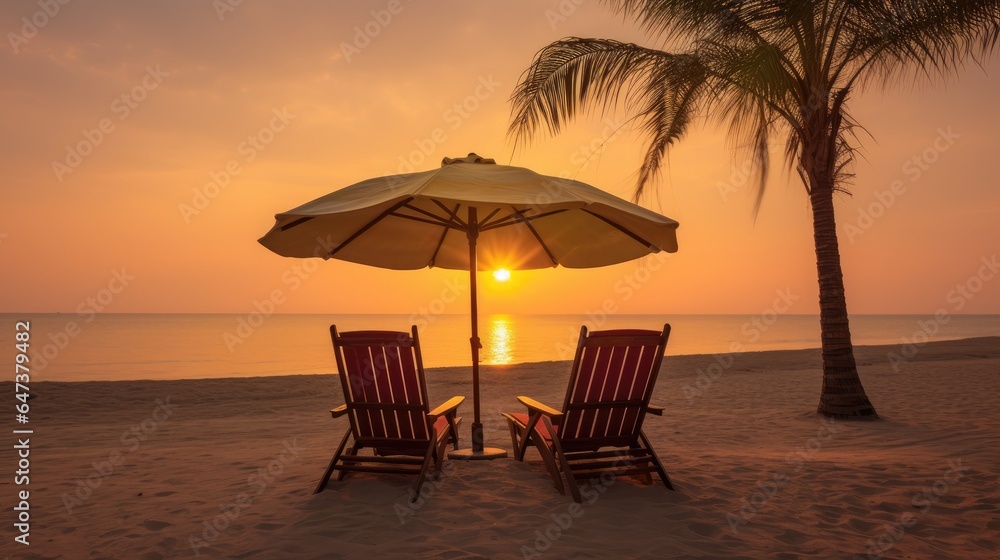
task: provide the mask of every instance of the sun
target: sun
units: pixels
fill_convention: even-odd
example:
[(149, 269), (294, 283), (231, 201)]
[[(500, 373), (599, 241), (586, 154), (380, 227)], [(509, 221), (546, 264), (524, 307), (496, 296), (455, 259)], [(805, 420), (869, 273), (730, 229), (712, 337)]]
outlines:
[(505, 282), (509, 280), (511, 276), (510, 271), (502, 268), (494, 271), (493, 276), (496, 281), (501, 282)]

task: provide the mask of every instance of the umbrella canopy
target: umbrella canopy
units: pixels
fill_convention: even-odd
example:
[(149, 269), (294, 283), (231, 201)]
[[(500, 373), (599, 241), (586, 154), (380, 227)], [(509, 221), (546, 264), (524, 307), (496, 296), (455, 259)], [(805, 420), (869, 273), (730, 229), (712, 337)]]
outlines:
[(479, 347), (475, 270), (534, 269), (552, 267), (589, 268), (616, 264), (661, 251), (677, 252), (677, 222), (578, 181), (542, 175), (524, 168), (494, 164), (493, 160), (470, 154), (465, 158), (445, 158), (440, 169), (371, 179), (344, 188), (276, 216), (275, 226), (258, 242), (281, 256), (306, 258), (313, 257), (332, 258), (384, 268), (402, 270), (429, 267), (469, 270), (471, 291), (473, 386), (474, 394), (473, 452), (484, 457), (479, 397)]
[(370, 179), (351, 185), (276, 216), (276, 226), (259, 241), (271, 250), (286, 257), (329, 257), (384, 268), (402, 270), (429, 267), (469, 270), (468, 210), (475, 207), (478, 217), (478, 270), (533, 269), (552, 267), (587, 268), (611, 265), (660, 251), (675, 252), (677, 222), (578, 181), (542, 175), (521, 167), (468, 162), (478, 156), (470, 156), (430, 171)]

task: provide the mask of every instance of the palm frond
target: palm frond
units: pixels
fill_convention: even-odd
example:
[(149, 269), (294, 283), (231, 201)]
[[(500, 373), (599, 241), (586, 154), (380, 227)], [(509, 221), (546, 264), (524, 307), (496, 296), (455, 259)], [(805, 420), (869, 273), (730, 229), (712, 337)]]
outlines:
[(557, 134), (567, 122), (577, 116), (582, 108), (591, 108), (592, 103), (604, 111), (617, 105), (622, 95), (643, 94), (636, 88), (649, 73), (673, 56), (667, 53), (617, 41), (597, 39), (567, 38), (553, 43), (542, 49), (522, 76), (511, 97), (512, 113), (508, 134), (514, 138), (515, 145), (541, 129), (544, 125), (550, 134)]
[(634, 192), (636, 201), (661, 170), (669, 146), (681, 138), (697, 114), (703, 102), (702, 98), (707, 88), (708, 73), (695, 54), (671, 56), (647, 75), (644, 91), (648, 93), (639, 100), (638, 116), (642, 119), (641, 129), (647, 133), (651, 139), (645, 153)]
[(846, 193), (859, 143), (854, 131), (861, 128), (848, 114), (847, 100), (855, 89), (869, 83), (895, 84), (904, 73), (933, 77), (950, 75), (969, 59), (976, 61), (992, 53), (1000, 39), (1000, 0), (604, 0), (614, 12), (631, 19), (664, 44), (674, 43), (680, 47), (671, 52), (605, 39), (566, 38), (540, 50), (512, 94), (512, 112), (509, 134), (518, 144), (544, 129), (554, 135), (581, 112), (624, 107), (638, 119), (649, 141), (639, 169), (635, 195), (641, 195), (665, 163), (669, 148), (680, 139), (693, 121), (704, 115), (727, 126), (731, 147), (750, 156), (757, 190), (753, 213), (759, 210), (771, 162), (768, 143), (778, 132), (785, 137), (784, 163), (798, 172), (807, 191), (815, 181)]
[(883, 0), (845, 0), (852, 8), (851, 31), (858, 40), (852, 57), (844, 61), (843, 65), (852, 67), (848, 79), (863, 84), (876, 81), (884, 86), (899, 83), (904, 75), (913, 72), (913, 77), (936, 78), (948, 76), (961, 68), (966, 60), (978, 60), (995, 50), (1000, 34), (1000, 0), (923, 0), (911, 2), (891, 2)]

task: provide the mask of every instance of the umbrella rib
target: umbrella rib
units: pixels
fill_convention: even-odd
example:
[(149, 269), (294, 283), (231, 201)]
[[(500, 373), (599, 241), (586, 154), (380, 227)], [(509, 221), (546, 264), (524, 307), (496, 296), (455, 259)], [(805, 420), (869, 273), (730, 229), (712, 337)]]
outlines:
[[(453, 220), (449, 220), (435, 214), (409, 204), (403, 206), (408, 209), (425, 215), (438, 221), (434, 223), (449, 224), (457, 229), (462, 229), (458, 225), (463, 225), (459, 222), (458, 224)], [(395, 214), (397, 217), (410, 218), (412, 217), (402, 214)]]
[(393, 212), (388, 215), (396, 217), (429, 224), (449, 228), (464, 230), (457, 225), (450, 222), (438, 219), (434, 220), (424, 218), (417, 216), (412, 216)]
[(566, 211), (566, 209), (558, 209), (532, 216), (524, 216), (523, 212), (527, 210), (517, 211), (480, 228), (480, 232), (512, 225), (519, 222), (525, 222), (560, 213)]
[(499, 213), (500, 209), (501, 208), (497, 208), (488, 215), (478, 224), (480, 227), (479, 229), (481, 230), (483, 226), (487, 224), (492, 217), (498, 213)]
[[(539, 244), (547, 254), (554, 266), (558, 266), (558, 262), (555, 257), (534, 228), (528, 220), (523, 220), (522, 224), (523, 223), (529, 230), (533, 235)], [(514, 208), (515, 212), (518, 211)]]
[[(491, 223), (486, 223), (489, 221), (485, 219), (483, 225), (479, 230), (484, 230), (493, 229), (497, 227), (501, 227), (515, 223), (518, 219), (523, 220), (525, 219), (523, 213), (529, 210), (528, 209), (522, 210), (518, 210), (514, 207), (514, 212), (498, 219)], [(497, 212), (495, 212), (489, 216), (491, 217)]]
[(401, 207), (413, 200), (413, 197), (408, 197), (384, 211), (362, 227), (331, 251), (327, 253), (327, 257), (332, 257), (347, 245), (387, 216), (391, 214)]
[(431, 199), (432, 202), (449, 214), (453, 221), (463, 226), (463, 228), (467, 228), (469, 225), (462, 221), (460, 217), (457, 214), (458, 210), (462, 205), (459, 203), (455, 205), (455, 209), (453, 210), (448, 209), (443, 203), (436, 199)]
[(583, 207), (583, 211), (601, 220), (623, 233), (647, 248), (653, 248), (660, 249), (643, 238), (621, 225), (606, 217), (593, 212)]
[(313, 219), (316, 216), (308, 216), (306, 217), (302, 217), (280, 227), (280, 231), (285, 231), (294, 227), (301, 224)]
[(446, 236), (449, 231), (449, 227), (444, 227), (440, 238), (433, 252), (430, 260), (427, 267), (433, 267), (436, 261), (436, 258), (444, 242)]

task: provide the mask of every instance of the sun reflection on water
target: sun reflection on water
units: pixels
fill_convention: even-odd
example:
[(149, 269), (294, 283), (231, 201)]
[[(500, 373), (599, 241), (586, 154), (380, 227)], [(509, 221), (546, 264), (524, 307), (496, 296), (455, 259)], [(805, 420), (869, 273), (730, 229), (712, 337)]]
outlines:
[(488, 334), (484, 350), (486, 351), (484, 363), (496, 365), (513, 364), (513, 349), (515, 342), (514, 326), (511, 317), (507, 315), (492, 315), (489, 320)]

